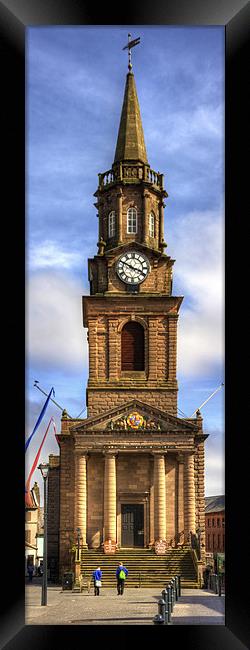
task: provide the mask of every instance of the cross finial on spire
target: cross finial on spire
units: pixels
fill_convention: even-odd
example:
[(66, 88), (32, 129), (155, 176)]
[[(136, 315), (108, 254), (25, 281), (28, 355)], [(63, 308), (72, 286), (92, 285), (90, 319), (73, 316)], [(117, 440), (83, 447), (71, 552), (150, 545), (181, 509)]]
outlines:
[(130, 38), (131, 38), (131, 34), (129, 32), (128, 37), (128, 43), (124, 48), (123, 46), (123, 50), (128, 49), (128, 57), (129, 61), (128, 66), (129, 71), (131, 71), (132, 67), (131, 58), (131, 48), (140, 43), (140, 37), (137, 38), (131, 41)]

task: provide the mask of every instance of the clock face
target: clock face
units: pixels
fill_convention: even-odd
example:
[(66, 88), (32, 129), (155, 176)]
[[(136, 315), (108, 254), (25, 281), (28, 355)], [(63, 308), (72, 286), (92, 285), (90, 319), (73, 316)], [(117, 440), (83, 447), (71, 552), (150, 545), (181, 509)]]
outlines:
[(143, 254), (136, 251), (130, 251), (123, 254), (118, 260), (116, 266), (116, 270), (117, 274), (122, 281), (128, 284), (139, 284), (144, 281), (148, 274), (150, 269), (150, 265), (147, 257)]

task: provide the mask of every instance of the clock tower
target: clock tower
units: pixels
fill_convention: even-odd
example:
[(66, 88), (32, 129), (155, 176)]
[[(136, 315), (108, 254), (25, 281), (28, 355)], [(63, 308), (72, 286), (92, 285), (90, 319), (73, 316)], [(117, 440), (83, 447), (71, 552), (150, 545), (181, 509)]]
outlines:
[(95, 206), (98, 211), (99, 230), (98, 253), (89, 263), (90, 296), (83, 298), (84, 327), (88, 327), (89, 347), (89, 378), (87, 392), (88, 416), (102, 412), (104, 408), (116, 406), (135, 397), (149, 404), (154, 404), (172, 414), (177, 414), (176, 351), (178, 311), (183, 298), (172, 296), (172, 270), (174, 261), (166, 252), (167, 245), (164, 239), (164, 208), (167, 195), (162, 174), (151, 169), (147, 156), (134, 76), (130, 70), (127, 76), (123, 104), (114, 159), (111, 169), (100, 174)]
[[(96, 552), (96, 562), (101, 563), (98, 553), (114, 553), (120, 548), (149, 554), (148, 576), (156, 555), (176, 552), (175, 564), (180, 561), (179, 546), (190, 553), (190, 566), (194, 567), (190, 547), (199, 530), (200, 557), (204, 559), (205, 544), (204, 463), (204, 436), (200, 412), (194, 419), (177, 417), (177, 323), (182, 297), (172, 295), (172, 274), (174, 261), (167, 253), (167, 244), (164, 238), (164, 207), (168, 196), (164, 187), (163, 174), (152, 169), (148, 161), (134, 76), (129, 65), (113, 164), (110, 169), (99, 174), (98, 187), (95, 194), (99, 231), (96, 255), (88, 261), (90, 295), (83, 296), (83, 323), (88, 331), (89, 359), (89, 375), (87, 387), (87, 418), (72, 420), (63, 412), (61, 433), (57, 436), (60, 447), (60, 498), (59, 559), (60, 571), (67, 570), (70, 550), (78, 532), (81, 540), (81, 572), (90, 566)], [(167, 558), (158, 579), (166, 581)]]

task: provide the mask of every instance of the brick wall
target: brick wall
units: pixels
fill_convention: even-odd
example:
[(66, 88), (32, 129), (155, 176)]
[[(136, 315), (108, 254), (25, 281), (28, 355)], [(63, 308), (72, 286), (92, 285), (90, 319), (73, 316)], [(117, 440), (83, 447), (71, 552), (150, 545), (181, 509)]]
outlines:
[(160, 391), (152, 388), (148, 390), (138, 389), (137, 391), (132, 385), (130, 389), (121, 388), (121, 390), (117, 389), (112, 390), (94, 390), (90, 388), (88, 390), (88, 418), (108, 410), (123, 403), (131, 401), (133, 399), (137, 399), (141, 401), (154, 406), (173, 415), (176, 415), (176, 390), (164, 390)]
[(206, 527), (206, 551), (211, 553), (224, 552), (225, 550), (225, 511), (206, 513), (205, 517)]

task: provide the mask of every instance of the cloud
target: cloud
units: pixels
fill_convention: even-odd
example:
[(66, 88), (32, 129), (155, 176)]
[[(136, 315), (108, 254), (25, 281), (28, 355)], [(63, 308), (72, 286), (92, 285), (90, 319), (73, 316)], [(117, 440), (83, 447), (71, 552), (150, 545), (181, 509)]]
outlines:
[(50, 267), (58, 268), (71, 269), (82, 264), (82, 255), (75, 251), (63, 250), (55, 241), (49, 240), (45, 240), (43, 243), (31, 249), (29, 257), (29, 265), (32, 270)]
[(215, 365), (222, 365), (224, 357), (224, 299), (223, 295), (224, 285), (224, 266), (223, 225), (220, 213), (208, 211), (203, 213), (193, 212), (180, 218), (178, 222), (178, 227), (174, 226), (172, 233), (174, 257), (177, 259), (174, 268), (174, 294), (184, 295), (184, 300), (180, 310), (178, 329), (178, 370), (183, 375), (205, 375), (213, 369)]
[(206, 496), (212, 496), (216, 494), (225, 494), (225, 460), (224, 439), (219, 431), (213, 430), (205, 443), (205, 492)]
[(29, 364), (40, 363), (42, 367), (57, 369), (63, 367), (70, 370), (82, 368), (87, 362), (87, 347), (86, 332), (82, 324), (81, 299), (83, 289), (79, 280), (62, 271), (50, 271), (37, 272), (30, 276), (28, 284), (27, 301), (28, 314), (27, 323), (27, 355)]

